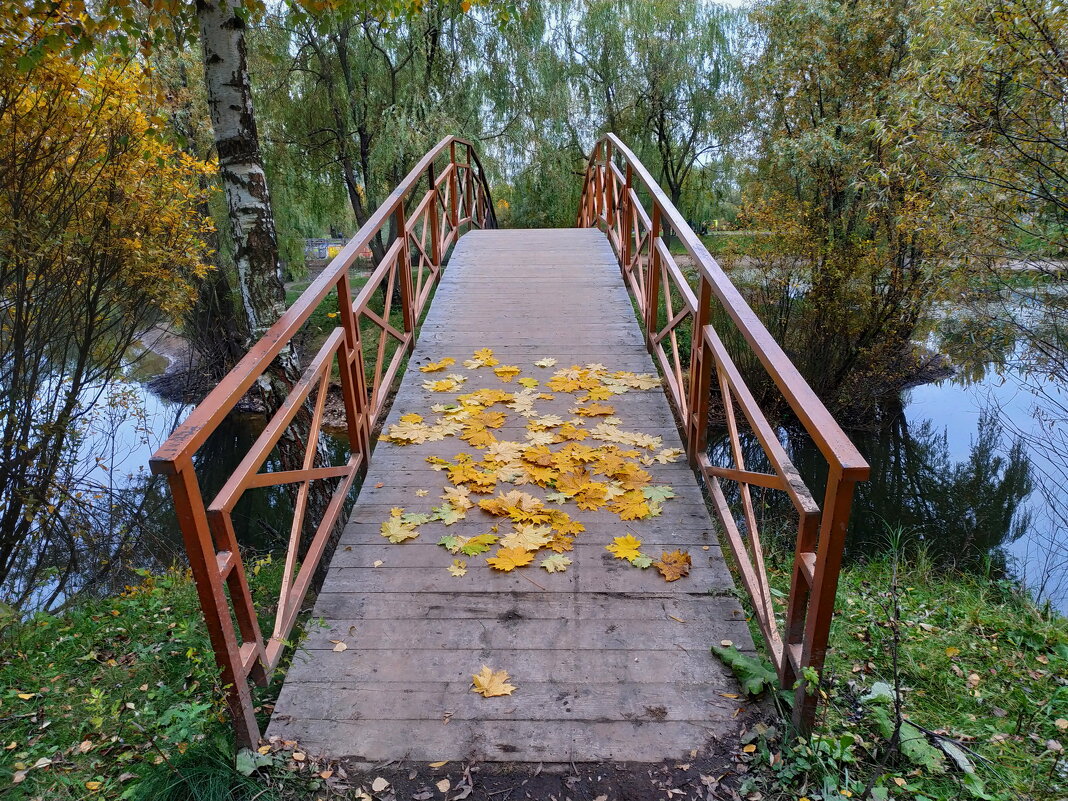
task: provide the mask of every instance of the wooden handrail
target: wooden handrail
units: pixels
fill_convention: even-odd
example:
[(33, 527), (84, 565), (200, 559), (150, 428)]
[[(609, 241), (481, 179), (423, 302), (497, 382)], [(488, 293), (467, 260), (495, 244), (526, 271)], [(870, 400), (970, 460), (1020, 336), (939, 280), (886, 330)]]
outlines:
[[(692, 466), (709, 486), (713, 507), (737, 562), (740, 579), (751, 598), (754, 614), (785, 688), (797, 687), (794, 722), (803, 733), (812, 727), (817, 696), (800, 681), (808, 668), (822, 671), (854, 486), (870, 477), (869, 465), (643, 164), (615, 134), (608, 134), (595, 144), (586, 168), (577, 225), (602, 228), (615, 250), (624, 279), (637, 300), (649, 348), (661, 369), (683, 431)], [(828, 462), (828, 476), (824, 501), (820, 508), (785, 452), (711, 322), (712, 299), (718, 302)], [(793, 573), (783, 632), (777, 624), (750, 487), (781, 490), (789, 497), (798, 519)], [(713, 464), (707, 451), (710, 401), (715, 392), (722, 401), (731, 464)], [(740, 408), (775, 472), (756, 472), (745, 466), (735, 405)], [(674, 232), (697, 268), (697, 287), (689, 286), (661, 234), (666, 227)], [(738, 521), (720, 482), (733, 482), (742, 512)], [(689, 323), (690, 357), (687, 365), (680, 346), (684, 322)], [(646, 210), (637, 189), (642, 188), (652, 201)]]
[[(327, 267), (182, 423), (150, 459), (152, 472), (167, 476), (195, 583), (240, 746), (254, 747), (260, 737), (249, 680), (264, 683), (281, 658), (289, 636), (357, 474), (365, 470), (371, 454), (373, 430), (384, 412), (387, 394), (415, 341), (417, 326), (451, 248), (464, 230), (496, 227), (496, 218), (484, 169), (470, 142), (448, 135), (424, 155)], [(329, 334), (251, 448), (210, 504), (205, 503), (194, 469), (193, 456), (299, 332), (330, 292), (336, 289), (338, 326)], [(233, 509), (247, 490), (288, 484), (298, 486), (274, 628), (266, 641), (261, 634), (232, 520)], [(350, 455), (344, 465), (315, 465), (326, 397), (335, 365), (340, 377)], [(359, 254), (384, 230), (396, 231), (396, 236), (354, 300), (348, 272)], [(299, 423), (305, 448), (299, 465), (284, 465), (280, 472), (258, 473), (282, 437)], [(339, 481), (317, 521), (307, 521), (311, 483), (326, 480)], [(365, 370), (364, 337), (375, 343), (370, 376)], [(314, 524), (314, 533), (297, 566), (305, 523)], [(402, 323), (390, 321), (395, 289), (399, 289)], [(408, 202), (424, 181), (428, 189), (416, 203)], [(310, 411), (310, 422), (298, 423), (302, 410)], [(382, 310), (371, 308), (380, 289)]]

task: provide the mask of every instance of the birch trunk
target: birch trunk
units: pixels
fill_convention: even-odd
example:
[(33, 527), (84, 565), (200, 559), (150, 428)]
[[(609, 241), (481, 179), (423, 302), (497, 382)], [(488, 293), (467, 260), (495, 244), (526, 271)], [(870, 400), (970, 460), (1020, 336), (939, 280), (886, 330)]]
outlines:
[[(196, 7), (201, 39), (206, 88), (234, 247), (234, 258), (250, 345), (258, 341), (285, 310), (285, 289), (278, 256), (277, 238), (254, 113), (244, 33), (246, 24), (238, 12), (240, 4), (234, 0), (197, 0)], [(290, 343), (280, 354), (257, 386), (267, 417), (274, 415), (301, 374), (300, 357)], [(325, 445), (309, 442), (311, 415), (307, 402), (277, 444), (279, 459), (283, 470), (300, 470), (308, 446), (317, 450), (315, 465), (324, 464)], [(322, 518), (330, 496), (328, 481), (316, 481), (311, 484), (304, 524), (305, 537), (314, 530)]]
[(196, 7), (201, 36), (206, 88), (218, 155), (220, 173), (226, 198), (243, 310), (246, 318), (250, 345), (260, 338), (285, 309), (285, 290), (279, 262), (276, 232), (258, 139), (247, 64), (244, 20), (237, 14), (238, 4), (229, 0), (198, 0)]

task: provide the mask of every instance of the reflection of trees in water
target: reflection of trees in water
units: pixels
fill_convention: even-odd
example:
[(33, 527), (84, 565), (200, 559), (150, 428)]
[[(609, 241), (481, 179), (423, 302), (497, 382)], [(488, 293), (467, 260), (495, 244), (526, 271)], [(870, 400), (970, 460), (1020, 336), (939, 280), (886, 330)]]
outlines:
[[(910, 428), (900, 406), (885, 416), (889, 423), (876, 432), (855, 432), (852, 439), (872, 465), (872, 479), (857, 486), (846, 553), (854, 558), (886, 549), (888, 527), (902, 529), (924, 545), (936, 562), (964, 567), (982, 565), (990, 558), (998, 568), (1005, 569), (1005, 558), (998, 548), (1022, 536), (1031, 520), (1022, 504), (1032, 490), (1030, 466), (1023, 444), (1017, 440), (1002, 454), (1003, 431), (993, 415), (982, 415), (967, 459), (955, 463), (951, 458), (946, 434), (935, 431), (930, 421)], [(752, 488), (764, 537), (781, 537), (784, 544), (791, 548), (797, 521), (785, 493)], [(806, 433), (782, 428), (779, 437), (819, 503), (826, 481), (826, 464)], [(743, 450), (747, 468), (767, 471), (770, 467), (757, 440), (750, 435), (742, 435)], [(713, 440), (708, 451), (716, 463), (730, 464), (727, 440), (723, 437)], [(737, 508), (737, 487), (726, 481), (723, 485), (733, 508)]]
[[(98, 597), (119, 593), (125, 585), (138, 581), (137, 570), (160, 570), (187, 563), (170, 491), (164, 477), (141, 473), (107, 487), (97, 487), (97, 500), (73, 508), (67, 515), (70, 527), (78, 532), (79, 549), (43, 566), (55, 575), (49, 585), (52, 597), (42, 597), (36, 606), (51, 607), (65, 602), (75, 591)], [(250, 489), (232, 513), (235, 530), (242, 547), (258, 552), (285, 552), (294, 509), (295, 486)], [(262, 417), (233, 415), (225, 420), (195, 455), (194, 463), (205, 503), (210, 503), (262, 431)], [(349, 457), (347, 441), (323, 434), (332, 463), (342, 463)], [(280, 470), (277, 452), (270, 454), (263, 470)], [(350, 503), (340, 517), (345, 521)]]

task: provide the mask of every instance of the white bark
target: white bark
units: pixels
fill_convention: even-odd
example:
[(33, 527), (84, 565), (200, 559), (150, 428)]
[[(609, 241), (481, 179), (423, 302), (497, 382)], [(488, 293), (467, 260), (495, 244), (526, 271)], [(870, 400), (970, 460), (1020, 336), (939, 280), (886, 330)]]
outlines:
[(201, 37), (208, 102), (214, 130), (220, 171), (226, 197), (241, 295), (251, 343), (259, 339), (285, 309), (285, 292), (278, 256), (277, 240), (266, 178), (263, 168), (253, 107), (244, 36), (245, 24), (236, 11), (239, 5), (231, 0), (198, 0), (196, 5)]

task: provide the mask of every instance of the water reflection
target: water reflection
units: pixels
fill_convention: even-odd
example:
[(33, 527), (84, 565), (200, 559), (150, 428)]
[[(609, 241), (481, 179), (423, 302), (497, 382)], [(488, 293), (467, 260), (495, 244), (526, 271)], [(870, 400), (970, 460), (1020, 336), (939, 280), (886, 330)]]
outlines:
[[(954, 459), (947, 434), (927, 419), (910, 424), (904, 405), (899, 402), (881, 416), (888, 423), (878, 430), (849, 432), (854, 443), (872, 466), (872, 479), (857, 486), (845, 557), (855, 559), (886, 550), (889, 530), (904, 530), (915, 545), (921, 543), (936, 563), (966, 568), (988, 565), (1004, 573), (1008, 565), (1003, 547), (1024, 535), (1032, 519), (1025, 503), (1033, 488), (1029, 460), (1020, 440), (1005, 446), (1005, 436), (995, 415), (982, 414), (966, 458)], [(819, 503), (826, 481), (826, 462), (804, 430), (780, 428), (779, 439)], [(796, 521), (785, 493), (755, 489), (754, 497), (765, 536), (782, 536), (784, 545), (792, 545)], [(771, 470), (759, 444), (752, 435), (743, 435), (743, 454), (749, 469)], [(722, 465), (730, 463), (728, 441), (723, 434), (710, 442), (710, 457)], [(738, 499), (734, 497), (728, 496), (734, 507)]]

